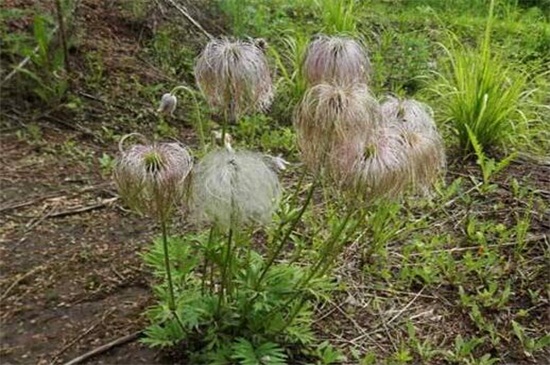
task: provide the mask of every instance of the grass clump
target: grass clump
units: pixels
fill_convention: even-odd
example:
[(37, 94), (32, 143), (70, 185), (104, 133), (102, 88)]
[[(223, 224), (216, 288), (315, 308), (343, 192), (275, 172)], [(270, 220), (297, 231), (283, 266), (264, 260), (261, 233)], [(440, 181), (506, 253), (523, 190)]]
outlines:
[(447, 55), (442, 72), (437, 73), (438, 81), (433, 90), (441, 99), (441, 111), (444, 122), (451, 123), (452, 128), (458, 139), (459, 146), (464, 155), (473, 152), (473, 147), (468, 130), (470, 130), (484, 150), (512, 145), (526, 135), (528, 126), (527, 113), (530, 108), (530, 96), (536, 91), (529, 88), (528, 77), (526, 73), (517, 70), (500, 55), (491, 53), (490, 42), (491, 25), (493, 16), (494, 0), (490, 6), (490, 12), (484, 38), (480, 46), (474, 49), (459, 44), (455, 40), (450, 48), (444, 48)]

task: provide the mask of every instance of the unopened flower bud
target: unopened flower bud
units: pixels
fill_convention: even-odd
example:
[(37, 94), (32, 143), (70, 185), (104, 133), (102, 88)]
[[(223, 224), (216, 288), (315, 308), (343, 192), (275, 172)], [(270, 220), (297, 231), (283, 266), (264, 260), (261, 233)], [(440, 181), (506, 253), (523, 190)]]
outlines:
[(271, 164), (275, 169), (275, 170), (280, 171), (286, 170), (286, 166), (291, 164), (289, 162), (284, 159), (281, 155), (275, 156), (270, 156), (268, 155), (269, 160)]
[(160, 105), (157, 111), (158, 112), (167, 115), (173, 116), (173, 114), (176, 108), (177, 104), (177, 100), (176, 96), (169, 93), (165, 93), (162, 97), (161, 100)]
[(232, 136), (228, 133), (226, 131), (223, 142), (222, 144), (222, 132), (218, 131), (213, 131), (211, 134), (213, 145), (223, 146), (230, 150), (232, 149), (231, 144), (233, 140)]

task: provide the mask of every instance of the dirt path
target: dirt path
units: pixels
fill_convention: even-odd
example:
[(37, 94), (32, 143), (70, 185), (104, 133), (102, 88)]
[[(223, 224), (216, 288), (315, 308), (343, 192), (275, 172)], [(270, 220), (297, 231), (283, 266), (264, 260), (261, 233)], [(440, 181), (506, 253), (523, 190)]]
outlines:
[[(117, 132), (129, 132), (131, 127), (115, 125), (121, 114), (132, 115), (131, 107), (119, 109), (132, 86), (126, 82), (130, 79), (145, 85), (163, 80), (165, 76), (142, 57), (142, 44), (152, 33), (166, 8), (153, 9), (160, 14), (148, 16), (145, 22), (137, 22), (126, 1), (81, 0), (75, 16), (74, 30), (78, 35), (72, 58), (75, 75), (74, 87), (84, 104), (77, 115), (53, 110), (40, 118), (24, 109), (30, 105), (22, 94), (2, 101), (2, 123), (0, 163), (0, 312), (2, 324), (0, 334), (1, 364), (44, 364), (63, 363), (83, 353), (119, 337), (141, 329), (148, 323), (142, 314), (152, 300), (149, 279), (139, 256), (155, 234), (154, 226), (147, 221), (123, 210), (108, 176), (102, 176), (98, 160), (106, 150), (113, 155), (117, 145), (93, 136), (100, 136), (104, 125)], [(92, 359), (89, 363), (108, 364), (151, 364), (160, 362), (157, 352), (134, 341)], [(87, 58), (92, 53), (99, 54), (103, 61), (104, 78), (100, 82), (100, 92), (88, 90), (89, 62)], [(4, 7), (23, 8), (34, 6), (30, 1), (10, 1)], [(40, 126), (40, 136), (34, 139), (28, 133), (31, 123)], [(148, 101), (135, 98), (137, 105), (147, 105)], [(151, 123), (143, 125), (145, 129), (155, 125), (151, 116)], [(24, 22), (13, 24), (19, 27), (30, 26)]]

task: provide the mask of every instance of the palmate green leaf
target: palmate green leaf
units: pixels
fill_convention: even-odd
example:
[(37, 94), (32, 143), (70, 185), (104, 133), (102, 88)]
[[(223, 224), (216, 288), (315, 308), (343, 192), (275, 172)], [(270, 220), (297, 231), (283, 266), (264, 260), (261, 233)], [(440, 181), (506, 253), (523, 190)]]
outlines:
[(319, 345), (317, 351), (319, 357), (320, 357), (322, 365), (327, 365), (332, 364), (341, 363), (346, 360), (346, 357), (337, 349), (333, 346), (327, 341), (325, 341)]
[(277, 344), (270, 342), (266, 342), (258, 346), (254, 346), (251, 342), (244, 338), (240, 338), (233, 344), (232, 349), (233, 353), (231, 358), (238, 361), (239, 364), (244, 365), (256, 365), (260, 364), (265, 365), (283, 365), (287, 364), (286, 360), (287, 356), (283, 349)]
[[(182, 237), (175, 236), (169, 237), (169, 255), (173, 269), (174, 282), (183, 281), (187, 275), (192, 272), (198, 263), (198, 258), (192, 249), (198, 240), (204, 239), (204, 235), (196, 234), (188, 234)], [(142, 256), (146, 264), (153, 269), (153, 273), (160, 278), (165, 278), (164, 254), (162, 240), (159, 238), (153, 242), (153, 246), (145, 253)]]
[(161, 324), (155, 324), (150, 326), (144, 331), (145, 337), (141, 339), (141, 342), (145, 343), (153, 347), (157, 347), (164, 348), (173, 346), (180, 342), (186, 338), (187, 334), (183, 332), (181, 328), (175, 319), (170, 319)]

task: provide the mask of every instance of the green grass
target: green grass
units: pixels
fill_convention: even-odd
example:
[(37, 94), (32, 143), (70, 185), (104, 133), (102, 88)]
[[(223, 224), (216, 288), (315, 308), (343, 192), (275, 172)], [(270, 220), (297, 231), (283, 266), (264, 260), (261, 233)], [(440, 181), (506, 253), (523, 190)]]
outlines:
[(438, 82), (435, 88), (436, 93), (441, 102), (440, 111), (444, 123), (451, 123), (458, 138), (459, 147), (465, 155), (473, 151), (472, 144), (468, 133), (469, 129), (485, 150), (506, 147), (512, 147), (526, 134), (529, 97), (535, 91), (528, 88), (527, 75), (510, 67), (500, 56), (469, 49), (459, 46), (451, 50), (447, 50), (448, 57), (445, 70), (438, 74)]
[[(540, 321), (538, 307), (545, 300), (542, 291), (536, 289), (543, 277), (543, 261), (549, 257), (547, 245), (535, 226), (547, 204), (526, 176), (522, 181), (510, 176), (507, 169), (514, 155), (500, 162), (486, 154), (497, 149), (533, 151), (536, 145), (549, 146), (544, 120), (548, 83), (542, 75), (548, 62), (548, 23), (542, 9), (517, 7), (513, 1), (500, 1), (495, 4), (495, 17), (487, 37), (487, 17), (490, 11), (486, 1), (468, 0), (447, 2), (419, 0), (415, 1), (371, 1), (354, 4), (355, 32), (368, 46), (374, 71), (372, 86), (378, 96), (390, 92), (419, 98), (433, 107), (451, 151), (477, 154), (479, 170), (451, 166), (452, 174), (464, 175), (436, 188), (437, 194), (427, 199), (411, 199), (395, 205), (384, 203), (371, 207), (360, 240), (351, 243), (335, 273), (342, 281), (342, 289), (332, 308), (343, 307), (343, 318), (329, 315), (321, 322), (327, 337), (333, 339), (345, 353), (348, 362), (364, 364), (446, 363), (467, 364), (490, 364), (542, 358), (548, 353), (548, 326)], [(279, 34), (303, 34), (306, 38), (318, 32), (327, 32), (326, 23), (342, 21), (342, 11), (331, 21), (331, 12), (319, 14), (289, 3), (294, 11), (270, 12), (277, 26), (263, 28), (261, 33), (273, 45), (272, 56), (279, 71), (279, 98), (285, 101), (294, 100), (300, 92), (296, 52), (284, 53), (288, 46)], [(324, 213), (330, 218), (338, 210), (317, 204), (312, 213), (306, 213), (303, 229), (292, 240), (304, 257), (315, 257), (315, 247), (326, 239)], [(249, 146), (267, 147), (251, 132), (261, 128), (245, 123), (238, 128)], [(342, 323), (352, 332), (353, 344), (332, 337), (341, 329)], [(288, 109), (276, 109), (270, 118), (281, 121), (288, 120)], [(325, 306), (317, 312), (322, 319), (327, 315)], [(291, 156), (296, 152), (289, 148), (286, 153)]]

